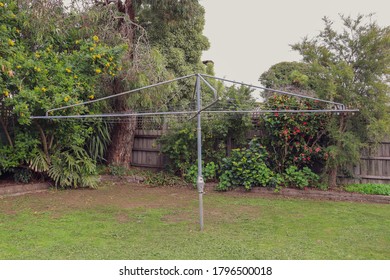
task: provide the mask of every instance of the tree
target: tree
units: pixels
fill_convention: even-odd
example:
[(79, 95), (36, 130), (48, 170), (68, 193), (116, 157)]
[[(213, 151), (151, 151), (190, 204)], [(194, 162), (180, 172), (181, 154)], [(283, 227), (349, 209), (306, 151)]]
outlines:
[(381, 27), (369, 16), (360, 15), (356, 18), (341, 16), (344, 30), (338, 31), (333, 28), (333, 22), (327, 18), (323, 18), (325, 26), (318, 36), (310, 40), (306, 37), (302, 42), (292, 45), (293, 50), (299, 51), (303, 58), (303, 63), (309, 71), (308, 85), (319, 98), (325, 99), (345, 104), (348, 108), (355, 108), (360, 110), (359, 114), (344, 114), (333, 116), (327, 128), (329, 137), (328, 149), (329, 155), (327, 166), (329, 177), (329, 186), (333, 188), (336, 184), (337, 172), (339, 168), (358, 160), (360, 148), (369, 142), (377, 142), (389, 133), (389, 101), (390, 27)]
[[(44, 115), (46, 111), (53, 108), (81, 103), (95, 98), (96, 85), (102, 76), (114, 77), (120, 68), (119, 62), (124, 49), (123, 44), (112, 48), (101, 42), (98, 36), (79, 36), (77, 22), (62, 8), (62, 3), (53, 1), (26, 1), (18, 5), (14, 0), (1, 1), (0, 25), (2, 29), (0, 33), (1, 43), (0, 104), (8, 109), (10, 116), (3, 114), (1, 120), (2, 128), (8, 142), (0, 147), (0, 171), (31, 170), (47, 174), (58, 185), (66, 187), (73, 186), (89, 186), (93, 184), (89, 177), (95, 172), (94, 150), (87, 148), (89, 140), (99, 126), (71, 121), (67, 122), (31, 120), (30, 116)], [(65, 110), (67, 114), (86, 114), (100, 111), (97, 107), (79, 106)], [(49, 19), (44, 19), (40, 14), (47, 14)], [(47, 26), (42, 20), (49, 21)], [(61, 29), (57, 28), (61, 23)]]
[[(272, 66), (265, 72), (260, 76), (259, 81), (266, 87), (272, 89), (277, 89), (309, 96), (315, 96), (315, 91), (312, 84), (313, 77), (308, 64), (301, 62), (281, 62)], [(266, 98), (269, 96), (273, 96), (273, 92), (263, 91), (263, 97)]]
[[(204, 10), (196, 0), (179, 1), (175, 0), (163, 1), (142, 0), (106, 1), (94, 1), (94, 5), (88, 8), (104, 15), (114, 7), (116, 11), (109, 17), (105, 16), (105, 20), (97, 22), (107, 36), (101, 37), (109, 37), (111, 33), (119, 34), (128, 46), (128, 52), (124, 59), (124, 69), (111, 85), (111, 94), (116, 94), (131, 89), (152, 84), (170, 78), (191, 74), (195, 72), (204, 72), (205, 68), (201, 62), (201, 52), (208, 48), (208, 41), (202, 34), (204, 23)], [(109, 164), (123, 165), (127, 166), (131, 161), (136, 119), (132, 118), (129, 122), (123, 122), (114, 125), (111, 134), (112, 141), (107, 153), (107, 160)], [(125, 97), (117, 98), (111, 105), (113, 111), (135, 111), (141, 107), (145, 109), (162, 106), (164, 101), (159, 98), (155, 98), (157, 92), (152, 90), (144, 93), (143, 100)], [(180, 91), (180, 98), (188, 98), (192, 93), (193, 83), (186, 81), (175, 86), (180, 88), (170, 88), (164, 98), (169, 99), (176, 91)], [(107, 21), (111, 27), (107, 28)]]

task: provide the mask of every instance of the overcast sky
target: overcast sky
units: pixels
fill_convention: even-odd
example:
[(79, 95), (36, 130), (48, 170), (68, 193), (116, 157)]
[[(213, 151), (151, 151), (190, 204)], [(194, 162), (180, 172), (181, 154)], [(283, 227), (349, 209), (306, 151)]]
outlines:
[(375, 13), (374, 19), (382, 26), (390, 26), (390, 0), (321, 0), (275, 0), (271, 1), (251, 0), (200, 0), (206, 11), (206, 23), (204, 34), (208, 37), (212, 47), (202, 55), (204, 60), (214, 60), (216, 75), (242, 82), (259, 85), (258, 78), (265, 71), (278, 62), (299, 60), (300, 56), (295, 52), (291, 51), (290, 44), (300, 42), (307, 34), (310, 38), (316, 36), (323, 27), (322, 17), (326, 16), (339, 24), (339, 14), (350, 15), (354, 17), (359, 14)]

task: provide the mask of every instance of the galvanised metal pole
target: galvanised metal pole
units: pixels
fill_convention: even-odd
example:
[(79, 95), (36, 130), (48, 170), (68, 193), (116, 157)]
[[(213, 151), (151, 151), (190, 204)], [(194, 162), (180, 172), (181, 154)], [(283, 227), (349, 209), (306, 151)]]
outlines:
[(198, 163), (198, 168), (197, 187), (199, 195), (199, 205), (200, 229), (202, 232), (204, 227), (203, 214), (203, 201), (204, 185), (204, 181), (202, 171), (202, 146), (201, 123), (201, 109), (202, 111), (201, 104), (201, 90), (200, 77), (198, 73), (196, 76), (196, 85), (197, 107), (197, 111), (198, 109), (197, 118), (197, 141)]

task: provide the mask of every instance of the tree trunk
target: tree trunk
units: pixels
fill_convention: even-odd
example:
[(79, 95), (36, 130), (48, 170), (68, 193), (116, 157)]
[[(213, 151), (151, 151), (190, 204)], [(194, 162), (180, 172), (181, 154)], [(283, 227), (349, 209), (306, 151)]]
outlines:
[(126, 120), (127, 121), (123, 120), (115, 125), (112, 132), (112, 141), (109, 147), (107, 156), (107, 160), (109, 164), (114, 165), (118, 165), (122, 166), (127, 167), (131, 164), (132, 160), (132, 150), (134, 142), (134, 138), (136, 125), (136, 117), (130, 117)]
[(45, 134), (43, 129), (37, 121), (34, 122), (38, 129), (40, 134), (42, 147), (48, 163), (49, 161), (50, 163), (49, 147), (47, 142), (47, 138)]
[[(334, 164), (334, 166), (329, 169), (328, 174), (329, 175), (328, 180), (328, 186), (329, 188), (333, 188), (337, 187), (337, 179), (338, 167), (340, 167), (336, 164)], [(346, 117), (343, 113), (340, 117), (339, 130), (339, 134), (341, 135), (345, 132), (346, 128)], [(342, 142), (339, 140), (337, 140), (336, 144), (339, 149), (341, 150), (342, 146)]]
[(337, 186), (337, 176), (338, 170), (337, 166), (335, 167), (334, 167), (329, 170), (328, 185), (328, 186), (330, 189), (338, 187)]
[[(131, 116), (126, 118), (122, 118), (117, 121), (119, 122), (115, 124), (111, 132), (111, 142), (107, 154), (107, 160), (108, 164), (114, 165), (118, 165), (127, 167), (131, 164), (132, 160), (132, 152), (133, 148), (135, 131), (136, 127), (136, 116)], [(113, 108), (119, 112), (125, 112), (129, 113), (133, 112), (128, 108), (126, 96), (120, 96), (115, 99)], [(122, 88), (121, 81), (116, 79), (114, 82), (114, 89), (115, 93), (122, 92), (118, 89)]]
[[(106, 157), (108, 164), (128, 167), (132, 161), (132, 154), (136, 124), (136, 117), (128, 117), (130, 118), (120, 120), (114, 126), (111, 133), (111, 143), (108, 149)], [(134, 38), (134, 34), (133, 25), (123, 29), (124, 20), (120, 19), (118, 23), (118, 30), (127, 38), (130, 52), (129, 57), (131, 61), (133, 57), (132, 52)], [(117, 2), (118, 11), (128, 15), (130, 20), (134, 23), (135, 17), (135, 12), (132, 0), (126, 0), (125, 2), (121, 1)], [(132, 112), (127, 103), (126, 96), (122, 96), (115, 99), (113, 106), (115, 112)], [(124, 91), (123, 81), (120, 79), (115, 79), (113, 83), (113, 94), (115, 95)]]

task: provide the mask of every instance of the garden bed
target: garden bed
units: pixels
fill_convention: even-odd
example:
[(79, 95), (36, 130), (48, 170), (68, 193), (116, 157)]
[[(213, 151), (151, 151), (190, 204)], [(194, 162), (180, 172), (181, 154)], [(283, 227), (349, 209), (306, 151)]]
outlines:
[[(375, 203), (390, 204), (390, 196), (376, 195), (371, 195), (346, 192), (340, 189), (326, 191), (308, 188), (304, 189), (283, 188), (278, 192), (273, 191), (275, 189), (255, 187), (250, 191), (246, 191), (242, 188), (238, 188), (228, 192), (219, 192), (226, 194), (236, 194), (254, 196), (296, 198), (320, 200), (341, 201), (350, 201), (368, 203)], [(28, 193), (47, 191), (51, 185), (46, 182), (36, 182), (28, 184), (20, 184), (8, 181), (0, 182), (0, 196), (9, 196), (20, 195)], [(143, 184), (144, 178), (140, 176), (127, 176), (121, 177), (106, 175), (100, 177), (100, 181), (114, 181), (116, 185), (121, 184), (133, 183), (134, 184)], [(215, 192), (216, 183), (207, 183), (205, 188), (206, 192)]]

